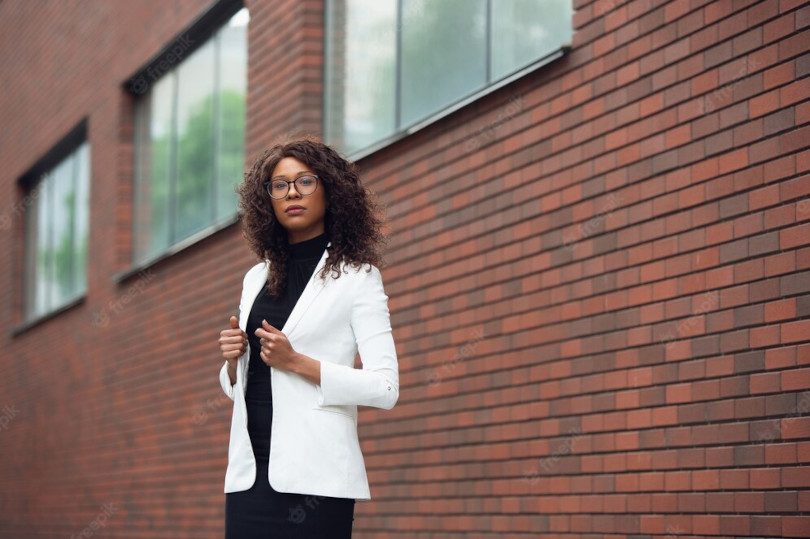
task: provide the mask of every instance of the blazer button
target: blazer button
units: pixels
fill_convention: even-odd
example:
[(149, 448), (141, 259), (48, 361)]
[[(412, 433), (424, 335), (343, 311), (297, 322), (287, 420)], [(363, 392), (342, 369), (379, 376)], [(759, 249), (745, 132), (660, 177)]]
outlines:
[(391, 386), (388, 386), (388, 390), (390, 391), (392, 389)]

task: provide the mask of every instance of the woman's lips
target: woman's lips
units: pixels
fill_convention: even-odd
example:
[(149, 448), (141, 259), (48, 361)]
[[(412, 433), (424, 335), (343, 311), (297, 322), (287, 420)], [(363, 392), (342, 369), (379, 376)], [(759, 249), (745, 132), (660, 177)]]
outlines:
[(286, 211), (287, 215), (297, 215), (302, 214), (305, 208), (297, 207), (299, 208), (293, 208)]

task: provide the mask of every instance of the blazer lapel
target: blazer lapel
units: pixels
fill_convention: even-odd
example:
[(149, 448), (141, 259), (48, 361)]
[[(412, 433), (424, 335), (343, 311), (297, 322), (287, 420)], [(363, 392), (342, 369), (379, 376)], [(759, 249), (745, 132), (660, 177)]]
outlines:
[[(325, 265), (325, 261), (328, 255), (327, 250), (325, 249), (318, 263), (302, 293), (298, 299), (281, 331), (289, 338), (292, 332), (307, 310), (324, 287), (325, 282), (320, 278), (317, 275)], [(332, 244), (329, 241), (327, 248)]]
[[(325, 265), (326, 258), (328, 257), (328, 253), (325, 248), (320, 259), (301, 295), (294, 306), (288, 318), (281, 331), (289, 338), (294, 329), (325, 285), (324, 281), (319, 278), (318, 274)], [(269, 260), (265, 260), (264, 270), (257, 273), (257, 277), (248, 284), (249, 288), (246, 289), (246, 297), (249, 298), (249, 303), (245, 306), (245, 310), (241, 326), (245, 332), (248, 315), (258, 295), (262, 290), (267, 277), (267, 270), (270, 264)], [(331, 241), (327, 243), (327, 248), (331, 245)]]

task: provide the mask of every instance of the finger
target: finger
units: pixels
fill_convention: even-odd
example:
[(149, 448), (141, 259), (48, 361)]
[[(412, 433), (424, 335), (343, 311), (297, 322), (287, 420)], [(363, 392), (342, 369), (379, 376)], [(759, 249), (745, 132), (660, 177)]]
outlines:
[(279, 330), (270, 324), (265, 320), (263, 320), (262, 323), (262, 327), (271, 333), (281, 333), (280, 330)]
[(236, 316), (232, 316), (229, 318), (230, 326), (233, 329), (239, 329), (238, 320)]
[(235, 343), (237, 344), (224, 344), (220, 346), (221, 351), (226, 351), (245, 350), (246, 348), (245, 344), (239, 343)]
[(261, 352), (260, 354), (261, 358), (267, 365), (271, 365), (271, 361), (267, 354), (265, 352)]
[(224, 336), (220, 337), (219, 342), (222, 343), (236, 343), (245, 342), (247, 338), (240, 336), (236, 335), (238, 336)]
[(257, 337), (262, 338), (269, 338), (272, 334), (264, 329), (262, 328), (257, 328), (254, 333)]

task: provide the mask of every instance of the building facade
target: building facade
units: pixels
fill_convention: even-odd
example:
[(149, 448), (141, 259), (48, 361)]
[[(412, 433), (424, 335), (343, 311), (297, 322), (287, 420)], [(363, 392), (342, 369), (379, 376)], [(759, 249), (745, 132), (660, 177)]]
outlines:
[(242, 278), (255, 261), (241, 234), (235, 187), (260, 152), (278, 139), (314, 133), (358, 163), (363, 180), (385, 206), (388, 244), (383, 274), (400, 365), (400, 400), (393, 410), (361, 408), (359, 428), (373, 499), (355, 507), (355, 537), (809, 537), (810, 527), (810, 3), (805, 1), (493, 0), (6, 0), (0, 3), (0, 249), (2, 253), (0, 363), (0, 537), (221, 537), (224, 527), (224, 478), (232, 401), (220, 389), (218, 335), (237, 311)]

